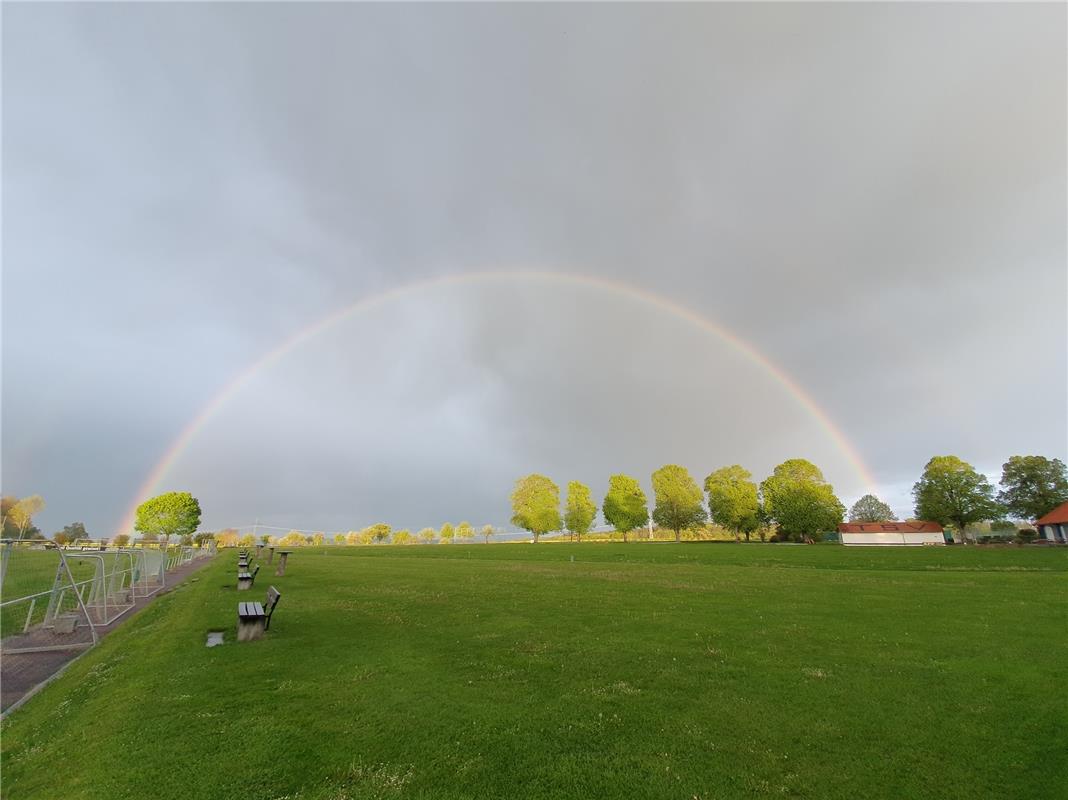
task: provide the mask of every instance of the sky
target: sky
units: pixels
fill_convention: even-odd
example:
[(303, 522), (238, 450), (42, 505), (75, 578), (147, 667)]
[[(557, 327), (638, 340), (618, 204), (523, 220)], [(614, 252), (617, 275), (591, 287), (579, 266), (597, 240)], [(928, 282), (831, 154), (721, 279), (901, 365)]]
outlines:
[(1068, 458), (1068, 277), (1066, 273), (1066, 7), (1062, 4), (709, 4), (705, 5), (3, 4), (1, 490), (47, 500), (36, 521), (47, 534), (77, 520), (98, 537), (121, 532), (135, 503), (163, 490), (188, 490), (201, 500), (205, 530), (259, 523), (335, 532), (382, 521), (413, 529), (461, 520), (507, 527), (512, 483), (530, 471), (588, 483), (600, 499), (613, 472), (635, 474), (649, 491), (652, 470), (678, 462), (700, 479), (718, 467), (739, 462), (761, 480), (786, 458), (812, 459), (847, 504), (873, 490), (904, 517), (912, 512), (909, 490), (932, 455), (956, 454), (995, 477), (1010, 454)]

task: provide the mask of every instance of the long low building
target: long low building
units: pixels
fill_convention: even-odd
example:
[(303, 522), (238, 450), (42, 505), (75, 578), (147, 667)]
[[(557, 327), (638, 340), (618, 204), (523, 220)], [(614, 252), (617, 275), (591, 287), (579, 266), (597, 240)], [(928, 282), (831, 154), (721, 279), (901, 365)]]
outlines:
[(943, 527), (937, 523), (924, 521), (904, 522), (854, 523), (841, 523), (838, 527), (839, 536), (843, 545), (899, 546), (944, 545), (945, 541)]
[(1060, 543), (1068, 543), (1068, 502), (1065, 502), (1037, 520), (1035, 524), (1039, 537), (1051, 542)]

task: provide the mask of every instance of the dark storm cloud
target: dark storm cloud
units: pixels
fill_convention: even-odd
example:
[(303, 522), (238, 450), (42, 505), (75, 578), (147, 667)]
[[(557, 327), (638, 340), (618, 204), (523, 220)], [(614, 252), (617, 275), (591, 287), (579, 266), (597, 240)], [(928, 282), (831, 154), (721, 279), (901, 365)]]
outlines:
[[(10, 5), (4, 17), (3, 479), (5, 492), (45, 494), (48, 530), (76, 518), (106, 533), (177, 432), (238, 370), (296, 330), (371, 292), (437, 274), (529, 267), (577, 271), (647, 287), (721, 322), (768, 354), (813, 395), (861, 452), (901, 514), (909, 510), (904, 492), (930, 454), (954, 451), (989, 471), (1018, 451), (1065, 457), (1065, 8), (1054, 5), (459, 5)], [(224, 408), (177, 466), (173, 479), (199, 484), (211, 526), (244, 523), (257, 514), (308, 527), (350, 527), (380, 516), (407, 526), (460, 517), (504, 521), (506, 488), (516, 474), (536, 468), (600, 485), (617, 468), (640, 474), (676, 459), (700, 473), (735, 459), (759, 471), (790, 455), (810, 454), (846, 492), (861, 491), (842, 456), (788, 395), (717, 345), (657, 314), (582, 292), (502, 289), (392, 303), (374, 331), (364, 322), (342, 327), (269, 372)]]

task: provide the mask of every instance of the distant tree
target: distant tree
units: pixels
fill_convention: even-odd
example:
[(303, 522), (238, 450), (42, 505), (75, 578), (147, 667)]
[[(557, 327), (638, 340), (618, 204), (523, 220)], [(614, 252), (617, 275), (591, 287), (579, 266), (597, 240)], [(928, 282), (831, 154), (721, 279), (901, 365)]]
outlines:
[(391, 526), (385, 523), (376, 523), (368, 528), (372, 541), (376, 543), (381, 543), (389, 540), (392, 532)]
[(292, 530), (278, 540), (278, 546), (291, 547), (296, 547), (303, 546), (306, 542), (305, 535), (301, 532), (296, 530)]
[(681, 531), (691, 529), (704, 524), (707, 519), (703, 493), (686, 468), (678, 465), (668, 464), (655, 471), (652, 475), (655, 503), (652, 515), (654, 522), (659, 526), (674, 531), (676, 543), (681, 540)]
[(18, 532), (18, 539), (26, 538), (27, 533), (33, 528), (32, 517), (44, 509), (45, 503), (41, 495), (33, 495), (21, 499), (14, 503), (8, 511), (8, 517), (14, 525)]
[(90, 537), (85, 528), (83, 523), (79, 522), (75, 522), (65, 526), (61, 531), (53, 535), (53, 541), (61, 545), (75, 542), (80, 539), (89, 539)]
[(271, 538), (269, 534), (263, 534), (259, 536), (259, 540), (261, 544), (267, 546), (270, 542)]
[(918, 518), (953, 526), (959, 533), (962, 543), (967, 544), (967, 526), (973, 523), (994, 519), (1000, 517), (1000, 510), (993, 497), (993, 489), (985, 476), (979, 473), (969, 464), (955, 456), (936, 456), (928, 461), (920, 480), (914, 486), (912, 491), (915, 502), (915, 511)]
[(1012, 456), (1003, 466), (1001, 481), (1001, 490), (998, 495), (998, 500), (1011, 515), (1032, 522), (1068, 500), (1068, 467), (1058, 459), (1050, 459), (1040, 456)]
[(419, 540), (425, 544), (430, 544), (435, 540), (437, 533), (432, 527), (425, 527), (419, 531), (418, 536)]
[(372, 545), (375, 541), (375, 531), (372, 526), (368, 526), (360, 531), (358, 535), (358, 543), (361, 545)]
[(326, 537), (324, 532), (317, 532), (312, 535), (311, 540), (311, 544), (317, 547), (320, 547), (324, 545)]
[(180, 537), (180, 544), (187, 547), (192, 546), (193, 542), (193, 536), (190, 534), (185, 534)]
[(201, 548), (209, 546), (215, 538), (215, 534), (212, 532), (198, 532), (193, 538), (194, 543)]
[(635, 478), (622, 474), (617, 474), (610, 477), (608, 491), (603, 502), (602, 513), (606, 521), (622, 534), (624, 543), (626, 542), (628, 533), (647, 524), (649, 520), (646, 497), (638, 482)]
[(439, 534), (439, 539), (442, 544), (451, 544), (455, 536), (455, 531), (453, 526), (449, 523), (444, 523), (441, 527)]
[(346, 535), (341, 533), (337, 533), (333, 538), (333, 543), (336, 545), (346, 545)]
[(549, 478), (539, 474), (531, 474), (517, 480), (511, 496), (512, 518), (513, 524), (531, 533), (535, 543), (539, 541), (540, 535), (560, 529), (563, 525), (560, 513), (559, 487)]
[(243, 535), (242, 535), (238, 541), (239, 546), (246, 548), (254, 546), (255, 543), (255, 539), (252, 533), (248, 533)]
[(233, 547), (237, 546), (239, 535), (237, 530), (232, 528), (227, 528), (217, 532), (215, 536), (217, 546), (221, 548), (226, 547)]
[(314, 536), (311, 534), (307, 534), (303, 536), (305, 544), (312, 545), (314, 542)]
[[(155, 543), (159, 541), (159, 536), (154, 533), (145, 533), (140, 538), (140, 543)], [(236, 533), (235, 535), (235, 544), (236, 542)]]
[(127, 534), (120, 534), (115, 536), (113, 540), (113, 545), (118, 548), (123, 548), (128, 546), (130, 541), (130, 536)]
[(764, 501), (765, 511), (778, 527), (780, 536), (811, 542), (816, 534), (834, 529), (843, 519), (845, 507), (835, 495), (832, 486), (824, 480), (822, 473), (814, 464), (803, 459), (790, 459), (776, 467), (772, 475), (761, 484), (761, 491)]
[(709, 498), (710, 515), (713, 522), (732, 533), (738, 541), (742, 534), (748, 542), (752, 533), (760, 528), (761, 524), (758, 490), (756, 483), (752, 481), (751, 473), (739, 465), (732, 465), (718, 469), (706, 477), (704, 486)]
[(396, 545), (406, 545), (411, 544), (412, 540), (411, 532), (405, 528), (394, 533), (392, 539), (392, 543)]
[(461, 521), (456, 528), (456, 535), (460, 540), (467, 541), (472, 539), (475, 534), (474, 530), (470, 522)]
[(136, 519), (135, 528), (143, 533), (153, 533), (161, 537), (166, 541), (170, 536), (181, 536), (195, 532), (200, 523), (201, 509), (198, 501), (189, 492), (169, 492), (153, 498), (139, 505), (136, 511)]
[(484, 542), (488, 544), (491, 536), (495, 534), (495, 530), (494, 526), (490, 524), (487, 524), (481, 527), (481, 534), (484, 538)]
[(854, 503), (849, 512), (849, 521), (855, 523), (872, 523), (892, 521), (898, 520), (890, 507), (872, 494), (866, 494)]
[(581, 537), (590, 531), (597, 514), (597, 507), (592, 499), (590, 488), (579, 481), (569, 481), (567, 489), (564, 518), (564, 524), (573, 539), (577, 537), (581, 542)]
[(357, 545), (361, 543), (360, 532), (354, 531), (349, 531), (345, 537), (347, 545)]

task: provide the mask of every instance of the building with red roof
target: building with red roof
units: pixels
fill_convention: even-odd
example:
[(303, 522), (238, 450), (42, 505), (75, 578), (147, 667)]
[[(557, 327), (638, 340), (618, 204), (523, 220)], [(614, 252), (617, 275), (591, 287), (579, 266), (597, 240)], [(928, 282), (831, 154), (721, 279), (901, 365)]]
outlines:
[(1065, 502), (1040, 518), (1035, 523), (1039, 537), (1055, 543), (1068, 543), (1068, 502)]
[(935, 545), (945, 545), (944, 528), (937, 523), (926, 521), (909, 521), (903, 522), (852, 523), (842, 523), (837, 526), (841, 542), (845, 545), (910, 546)]

